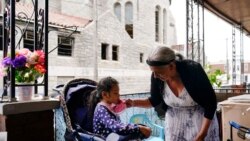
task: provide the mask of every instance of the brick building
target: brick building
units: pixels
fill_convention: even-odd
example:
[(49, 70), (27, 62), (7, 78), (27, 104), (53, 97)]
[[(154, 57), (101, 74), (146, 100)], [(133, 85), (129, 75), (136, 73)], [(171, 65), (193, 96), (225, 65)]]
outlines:
[[(168, 0), (97, 0), (96, 5), (93, 0), (49, 0), (50, 7), (49, 20), (49, 51), (53, 51), (49, 55), (49, 89), (58, 84), (64, 83), (71, 79), (82, 77), (92, 79), (99, 79), (105, 76), (114, 76), (120, 83), (121, 94), (138, 93), (149, 92), (150, 72), (145, 62), (150, 51), (155, 47), (159, 45), (171, 46), (176, 44), (175, 22), (170, 10), (169, 11), (170, 1)], [(31, 21), (22, 39), (20, 33), (16, 35), (16, 44), (21, 38), (20, 47), (28, 47), (32, 42), (32, 29), (33, 25)], [(32, 3), (28, 0), (20, 0), (16, 6), (17, 12), (24, 12), (30, 19), (33, 11)], [(17, 20), (21, 30), (25, 30), (25, 16)], [(39, 1), (39, 8), (43, 7), (43, 1)], [(72, 27), (77, 25), (77, 28)]]

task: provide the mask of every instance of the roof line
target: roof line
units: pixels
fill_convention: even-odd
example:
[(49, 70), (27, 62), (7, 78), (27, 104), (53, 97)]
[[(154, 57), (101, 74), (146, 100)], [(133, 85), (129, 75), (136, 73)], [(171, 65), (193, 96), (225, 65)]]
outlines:
[[(66, 26), (56, 25), (49, 23), (49, 27), (54, 27), (60, 29), (70, 30), (74, 31), (76, 29), (70, 27), (74, 27), (72, 26), (68, 27)], [(20, 19), (21, 18), (16, 18), (17, 22), (18, 21), (26, 22), (30, 20)], [(34, 24), (34, 20), (32, 19), (31, 18), (30, 23)], [(80, 26), (74, 26), (78, 28)], [(79, 31), (78, 29), (77, 31)]]
[[(204, 7), (208, 10), (216, 15), (225, 21), (232, 25), (235, 24), (239, 25), (239, 26), (242, 24), (240, 23), (235, 20), (234, 20), (225, 14), (223, 14), (223, 12), (218, 9), (209, 2), (206, 0), (204, 2)], [(246, 33), (246, 35), (250, 35), (250, 31), (248, 31), (243, 25), (243, 29)], [(239, 29), (241, 28), (239, 27), (235, 27)]]
[[(90, 20), (87, 24), (82, 27), (78, 26), (72, 26), (66, 27), (68, 26), (57, 25), (49, 23), (49, 27), (56, 27), (54, 28), (69, 30), (73, 31), (76, 29), (70, 27), (77, 27), (77, 29), (78, 27), (77, 32), (80, 32), (79, 28), (85, 28), (88, 24), (92, 22), (92, 20)], [(29, 21), (22, 18), (16, 18), (18, 17), (14, 18), (18, 21), (25, 22)], [(32, 19), (31, 18), (30, 23), (34, 24), (34, 20)], [(0, 18), (4, 17), (3, 16), (3, 14), (0, 14)]]

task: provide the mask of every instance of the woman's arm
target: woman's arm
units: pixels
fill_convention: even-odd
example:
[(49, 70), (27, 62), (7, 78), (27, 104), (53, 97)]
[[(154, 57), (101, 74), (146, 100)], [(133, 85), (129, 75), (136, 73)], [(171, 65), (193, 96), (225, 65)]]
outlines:
[(193, 99), (200, 105), (204, 108), (204, 117), (208, 119), (212, 120), (216, 112), (217, 106), (217, 102), (215, 92), (209, 80), (207, 75), (204, 70), (200, 64), (198, 64), (196, 68), (197, 68), (197, 70), (195, 74), (196, 76), (196, 82), (195, 87), (192, 88), (196, 89), (196, 93)]
[(195, 139), (195, 141), (203, 141), (205, 138), (207, 134), (211, 121), (211, 120), (204, 117), (202, 123), (202, 125), (200, 131), (197, 135)]
[(148, 98), (146, 99), (135, 99), (131, 100), (131, 99), (126, 100), (126, 103), (127, 107), (134, 107), (147, 108), (151, 108), (152, 106)]
[(161, 103), (163, 102), (162, 93), (163, 88), (164, 84), (164, 82), (159, 79), (155, 78), (154, 79), (154, 74), (152, 73), (151, 77), (151, 81), (150, 96), (148, 98), (144, 99), (137, 99), (131, 100), (129, 99), (126, 101), (127, 107), (133, 107), (131, 106), (135, 107), (148, 108), (155, 107)]

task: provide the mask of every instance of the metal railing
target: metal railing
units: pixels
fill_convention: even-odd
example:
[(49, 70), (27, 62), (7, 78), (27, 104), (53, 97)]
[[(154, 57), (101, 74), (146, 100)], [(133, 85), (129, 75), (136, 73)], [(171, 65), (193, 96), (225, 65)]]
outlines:
[(250, 94), (250, 89), (248, 88), (217, 88), (219, 89), (214, 89), (216, 93), (225, 93), (232, 94), (232, 93), (236, 94), (240, 94), (245, 93), (246, 94)]
[[(123, 114), (122, 112), (121, 120), (125, 122), (128, 122), (130, 117), (134, 114), (138, 114), (141, 113), (145, 114), (155, 123), (160, 125), (164, 125), (164, 120), (160, 119), (159, 118), (156, 114), (153, 108), (148, 109), (144, 108), (128, 108)], [(244, 94), (250, 94), (250, 89), (242, 88), (220, 88), (218, 89), (214, 89), (216, 93), (217, 101), (217, 102), (221, 102), (222, 101), (227, 100), (227, 98), (234, 96), (236, 96)], [(136, 94), (121, 95), (121, 98), (128, 99), (142, 98), (146, 98), (150, 96), (150, 93), (134, 93)]]
[[(164, 120), (159, 118), (153, 108), (139, 108), (135, 107), (133, 108), (129, 108), (122, 113), (121, 116), (120, 115), (122, 121), (126, 123), (129, 122), (130, 117), (135, 114), (146, 114), (153, 123), (160, 125), (164, 127)], [(121, 95), (121, 98), (128, 99), (145, 98), (149, 97), (150, 95), (150, 93), (134, 93), (136, 94)]]
[[(6, 96), (10, 95), (10, 102), (15, 102), (17, 101), (16, 96), (16, 91), (15, 87), (26, 86), (34, 86), (35, 88), (35, 93), (37, 93), (37, 87), (40, 86), (44, 86), (44, 98), (48, 100), (48, 21), (49, 15), (48, 17), (49, 9), (49, 0), (44, 0), (45, 7), (42, 14), (43, 20), (41, 21), (43, 26), (44, 26), (42, 33), (44, 34), (44, 45), (43, 49), (45, 54), (45, 63), (44, 61), (46, 73), (44, 75), (44, 79), (42, 83), (38, 84), (36, 80), (34, 84), (20, 85), (15, 82), (15, 69), (11, 64), (10, 72), (9, 70), (8, 75), (3, 78), (3, 88), (4, 88), (2, 96)], [(7, 10), (2, 12), (4, 12), (2, 23), (2, 28), (3, 36), (2, 40), (3, 52), (3, 57), (6, 57), (8, 53), (9, 55), (10, 53), (11, 60), (15, 60), (16, 42), (16, 27), (19, 28), (16, 24), (16, 3), (20, 1), (13, 0), (9, 1), (2, 0), (1, 3), (3, 5), (3, 9)], [(38, 38), (37, 34), (38, 26), (38, 0), (35, 0), (33, 3), (34, 7), (34, 11), (35, 15), (33, 19), (34, 21), (33, 26), (34, 24), (34, 48), (36, 48), (38, 43)], [(27, 17), (28, 22), (25, 30), (26, 32), (27, 27), (32, 19), (32, 17), (29, 18)], [(19, 45), (22, 37), (21, 37), (19, 42), (16, 44)], [(8, 51), (8, 44), (10, 47), (9, 53)], [(25, 18), (27, 15), (23, 12), (21, 13), (25, 15)], [(9, 93), (11, 94), (8, 94), (8, 88), (9, 89)], [(23, 33), (22, 36), (24, 35)]]
[(216, 94), (217, 102), (220, 102), (226, 100), (230, 97), (236, 96), (244, 94), (250, 94), (250, 89), (246, 88), (218, 88), (220, 89), (215, 89)]

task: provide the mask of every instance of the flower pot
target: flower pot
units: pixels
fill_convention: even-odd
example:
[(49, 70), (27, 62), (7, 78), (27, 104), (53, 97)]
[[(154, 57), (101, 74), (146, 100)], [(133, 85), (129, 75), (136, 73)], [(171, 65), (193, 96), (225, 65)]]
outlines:
[(18, 93), (19, 101), (28, 101), (32, 99), (33, 91), (33, 86), (19, 86), (18, 89)]

